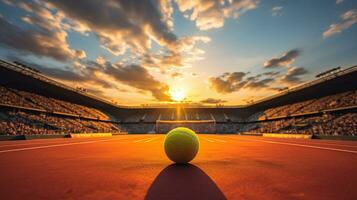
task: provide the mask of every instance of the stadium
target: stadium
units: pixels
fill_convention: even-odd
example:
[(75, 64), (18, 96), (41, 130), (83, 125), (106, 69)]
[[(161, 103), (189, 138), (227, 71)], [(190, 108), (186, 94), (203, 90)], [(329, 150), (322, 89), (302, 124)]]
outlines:
[(186, 126), (199, 133), (224, 134), (253, 134), (260, 135), (265, 133), (300, 134), (315, 137), (336, 138), (340, 136), (353, 138), (357, 134), (355, 118), (356, 114), (357, 94), (355, 81), (357, 76), (357, 65), (343, 70), (340, 70), (294, 88), (289, 89), (277, 94), (246, 105), (237, 107), (223, 106), (193, 106), (182, 104), (155, 107), (151, 106), (143, 107), (128, 107), (117, 105), (55, 81), (37, 72), (14, 63), (1, 60), (1, 84), (2, 100), (1, 104), (3, 124), (1, 133), (10, 139), (15, 139), (20, 135), (28, 136), (35, 135), (53, 135), (53, 137), (65, 137), (70, 133), (117, 133), (138, 134), (149, 133), (153, 134), (166, 133), (173, 128), (180, 126)]
[(132, 200), (241, 200), (304, 200), (357, 199), (357, 25), (357, 2), (350, 0), (279, 1), (245, 0), (76, 0), (0, 0), (0, 200), (41, 200), (64, 199), (110, 200), (115, 199)]
[[(176, 104), (166, 107), (126, 107), (117, 105), (55, 81), (31, 69), (5, 60), (1, 60), (1, 140), (43, 139), (13, 143), (9, 142), (1, 142), (2, 169), (8, 173), (2, 176), (2, 194), (9, 199), (32, 195), (34, 199), (60, 197), (80, 197), (94, 186), (97, 192), (88, 198), (123, 198), (129, 194), (133, 198), (143, 198), (143, 188), (155, 175), (162, 166), (169, 164), (160, 151), (164, 133), (176, 127), (182, 126), (190, 128), (199, 134), (202, 149), (195, 163), (212, 174), (222, 187), (233, 187), (223, 193), (203, 170), (195, 166), (175, 167), (170, 165), (159, 173), (146, 194), (145, 199), (165, 199), (177, 192), (174, 188), (192, 179), (194, 186), (190, 185), (183, 187), (189, 192), (184, 192), (180, 198), (194, 199), (206, 195), (204, 199), (234, 199), (254, 194), (239, 191), (249, 190), (230, 178), (237, 169), (244, 174), (236, 176), (251, 186), (260, 190), (252, 198), (288, 198), (305, 196), (309, 199), (333, 199), (343, 196), (349, 199), (356, 195), (352, 188), (356, 183), (354, 169), (357, 144), (351, 141), (311, 140), (311, 138), (325, 139), (355, 139), (357, 132), (356, 110), (357, 106), (357, 66), (338, 71), (291, 89), (285, 90), (278, 94), (241, 107), (200, 107)], [(31, 183), (37, 185), (29, 191), (25, 190), (14, 193), (5, 192), (14, 187), (25, 187)], [(46, 172), (39, 172), (43, 165), (49, 170), (56, 170), (51, 177), (46, 177)], [(210, 191), (203, 195), (199, 187), (208, 187)], [(94, 182), (108, 183), (112, 181), (119, 185), (99, 185)], [(84, 174), (88, 174), (87, 180), (94, 183), (81, 182)], [(49, 194), (42, 194), (43, 188), (54, 191)], [(74, 157), (79, 158), (82, 163), (71, 163)], [(59, 181), (60, 176), (63, 182), (53, 185), (50, 181)], [(169, 179), (178, 179), (177, 183), (167, 183)], [(287, 173), (283, 176), (276, 172), (282, 170)], [(184, 177), (177, 177), (176, 173), (185, 173)], [(315, 177), (308, 181), (308, 190), (306, 183), (308, 177)], [(119, 188), (120, 192), (113, 191), (112, 187)], [(25, 179), (31, 174), (35, 179)], [(272, 187), (276, 187), (275, 191), (270, 191)], [(73, 190), (71, 184), (77, 185)], [(223, 171), (219, 168), (229, 168)], [(296, 138), (310, 138), (306, 140)], [(117, 180), (111, 178), (112, 174)]]

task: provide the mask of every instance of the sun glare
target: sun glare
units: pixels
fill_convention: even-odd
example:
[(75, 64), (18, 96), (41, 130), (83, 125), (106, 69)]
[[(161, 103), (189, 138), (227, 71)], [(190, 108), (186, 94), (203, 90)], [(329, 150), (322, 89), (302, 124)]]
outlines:
[(172, 100), (175, 101), (183, 101), (186, 97), (186, 92), (182, 89), (171, 89), (169, 92), (169, 94)]

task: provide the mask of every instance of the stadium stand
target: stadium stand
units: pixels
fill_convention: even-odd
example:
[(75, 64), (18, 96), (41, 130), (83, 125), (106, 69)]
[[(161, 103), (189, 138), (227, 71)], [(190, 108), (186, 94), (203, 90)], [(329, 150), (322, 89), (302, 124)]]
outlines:
[(83, 116), (91, 118), (95, 118), (103, 120), (109, 120), (108, 116), (102, 112), (96, 109), (83, 106), (51, 98), (46, 97), (36, 94), (24, 91), (20, 91), (12, 88), (7, 88), (0, 86), (0, 90), (2, 93), (1, 98), (1, 103), (9, 105), (18, 106), (30, 108), (42, 109), (51, 112), (55, 112), (71, 114)]
[(24, 134), (28, 135), (39, 134), (56, 134), (79, 133), (114, 132), (120, 132), (118, 126), (111, 122), (106, 114), (96, 109), (52, 98), (46, 97), (36, 94), (11, 88), (0, 86), (1, 95), (0, 98), (1, 107), (0, 114), (0, 134), (7, 135), (11, 135)]
[(249, 127), (242, 127), (242, 131), (261, 133), (286, 133), (311, 134), (334, 135), (357, 135), (357, 115), (356, 111), (357, 107), (357, 91), (355, 90), (319, 98), (291, 104), (270, 108), (262, 112), (255, 113), (250, 117), (248, 119)]
[(120, 129), (112, 123), (108, 122), (99, 121), (95, 121), (78, 118), (70, 118), (62, 116), (52, 116), (48, 114), (44, 113), (30, 113), (22, 111), (6, 111), (8, 112), (0, 111), (0, 133), (3, 135), (23, 135), (46, 134), (57, 134), (80, 133), (98, 133), (109, 132), (113, 133), (120, 132)]
[(346, 135), (353, 136), (357, 134), (357, 120), (356, 116), (357, 104), (357, 66), (337, 70), (312, 81), (295, 87), (284, 90), (275, 95), (250, 103), (245, 106), (215, 106), (217, 107), (184, 105), (178, 106), (152, 106), (136, 107), (120, 106), (87, 93), (82, 89), (71, 88), (49, 78), (37, 71), (8, 61), (0, 60), (0, 135), (17, 135), (87, 133), (108, 132), (115, 133), (119, 132), (138, 133), (164, 133), (177, 126), (187, 126), (200, 133), (237, 133), (241, 132), (258, 133), (289, 133), (323, 135)]

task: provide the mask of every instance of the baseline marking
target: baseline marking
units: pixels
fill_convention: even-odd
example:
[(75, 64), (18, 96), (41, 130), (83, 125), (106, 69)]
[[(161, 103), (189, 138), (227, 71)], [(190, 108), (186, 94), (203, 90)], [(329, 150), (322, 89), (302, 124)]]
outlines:
[[(328, 143), (318, 142), (312, 141), (310, 142), (314, 145), (324, 145), (333, 146), (346, 147), (357, 148), (357, 144), (356, 146), (350, 145), (338, 144)], [(302, 143), (299, 141), (300, 142), (295, 142), (297, 143), (293, 142), (296, 144), (300, 144), (304, 145), (306, 144)]]
[[(5, 147), (23, 146), (34, 145), (42, 145), (47, 144), (45, 145), (54, 144), (61, 144), (62, 141), (67, 142), (69, 143), (79, 141), (77, 140), (81, 141), (85, 140), (86, 141), (90, 140), (91, 141), (99, 138), (55, 138), (53, 139), (41, 139), (27, 140), (11, 141), (14, 143), (10, 144), (8, 143), (1, 145), (1, 141), (0, 144), (0, 148)], [(115, 137), (120, 137), (120, 139), (135, 139), (142, 138), (142, 136), (131, 136), (127, 137), (117, 136), (112, 136)], [(129, 137), (134, 137), (132, 138)], [(127, 136), (126, 134), (125, 136)]]
[(345, 152), (350, 153), (357, 154), (357, 151), (341, 149), (325, 147), (317, 146), (308, 145), (292, 143), (283, 142), (279, 142), (268, 140), (264, 140), (248, 139), (244, 139), (242, 140), (255, 141), (262, 142), (266, 143), (277, 144), (293, 146), (304, 147), (317, 149), (328, 150), (332, 151)]
[(135, 140), (134, 143), (140, 142), (152, 139), (153, 138), (145, 138), (143, 139)]
[[(60, 141), (40, 141), (42, 142), (36, 141), (37, 142), (30, 141), (32, 142), (27, 142), (15, 144), (10, 144), (0, 145), (0, 148), (3, 147), (21, 146), (33, 145), (42, 144), (55, 144), (59, 142), (62, 142)], [(71, 139), (67, 139), (65, 140), (69, 140)]]
[(151, 138), (148, 140), (144, 141), (144, 143), (147, 143), (157, 139), (159, 138)]
[(86, 144), (102, 142), (116, 140), (114, 139), (102, 139), (104, 140), (87, 141), (78, 142), (64, 143), (60, 144), (48, 145), (33, 147), (20, 148), (5, 150), (1, 150), (0, 153), (14, 152), (21, 151), (31, 150), (40, 149), (56, 147), (69, 146), (73, 145)]
[(210, 140), (213, 140), (219, 142), (226, 143), (227, 141), (219, 139), (214, 138), (210, 138)]
[(209, 142), (214, 143), (216, 141), (212, 140), (211, 140), (207, 138), (202, 138)]

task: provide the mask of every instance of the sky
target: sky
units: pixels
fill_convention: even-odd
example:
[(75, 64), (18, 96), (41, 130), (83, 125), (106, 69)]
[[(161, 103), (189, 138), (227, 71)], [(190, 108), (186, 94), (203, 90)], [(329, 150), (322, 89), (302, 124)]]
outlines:
[(0, 58), (11, 61), (19, 61), (38, 70), (50, 77), (73, 87), (83, 88), (89, 93), (122, 105), (164, 104), (176, 101), (212, 105), (220, 104), (229, 105), (242, 105), (277, 93), (284, 88), (290, 88), (311, 80), (319, 73), (338, 66), (346, 68), (357, 64), (357, 0), (189, 0), (60, 0), (36, 0), (32, 1), (16, 0), (0, 0)]

